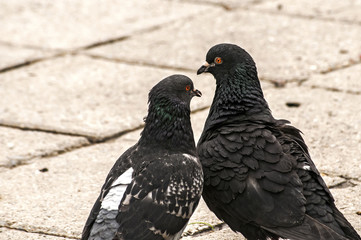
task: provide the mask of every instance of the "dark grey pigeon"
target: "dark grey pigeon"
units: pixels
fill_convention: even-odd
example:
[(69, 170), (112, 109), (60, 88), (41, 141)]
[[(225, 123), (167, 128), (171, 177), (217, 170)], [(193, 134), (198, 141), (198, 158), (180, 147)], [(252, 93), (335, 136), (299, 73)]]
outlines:
[(197, 73), (209, 72), (216, 78), (216, 90), (212, 105), (200, 139), (198, 143), (198, 154), (203, 167), (204, 175), (204, 183), (203, 197), (208, 206), (217, 216), (228, 224), (232, 230), (240, 232), (248, 239), (256, 240), (277, 239), (308, 240), (327, 240), (360, 239), (359, 235), (336, 207), (332, 195), (323, 180), (310, 157), (307, 147), (298, 129), (290, 125), (288, 121), (274, 119), (262, 92), (255, 64), (251, 56), (244, 50), (236, 45), (228, 44), (220, 44), (211, 48), (206, 55), (206, 63), (199, 69)]
[(108, 239), (139, 240), (143, 239), (152, 240), (160, 240), (164, 239), (171, 240), (179, 239), (186, 225), (197, 206), (200, 199), (203, 185), (203, 175), (201, 165), (197, 157), (194, 139), (190, 119), (190, 102), (193, 96), (201, 96), (201, 92), (195, 89), (192, 80), (182, 75), (173, 75), (164, 79), (152, 88), (149, 94), (149, 106), (144, 129), (138, 142), (121, 155), (110, 171), (101, 190), (100, 194), (91, 211), (82, 233), (82, 239), (103, 240)]

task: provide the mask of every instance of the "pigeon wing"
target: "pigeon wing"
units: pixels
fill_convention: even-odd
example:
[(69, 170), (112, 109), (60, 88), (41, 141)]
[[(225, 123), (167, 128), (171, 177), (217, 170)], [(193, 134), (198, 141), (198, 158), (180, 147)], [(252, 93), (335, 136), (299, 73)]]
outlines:
[(187, 162), (187, 157), (178, 154), (172, 156), (171, 162), (165, 162), (160, 159), (143, 165), (127, 188), (121, 203), (117, 220), (120, 224), (117, 235), (121, 239), (179, 239), (186, 225), (197, 206), (200, 198), (203, 183), (202, 178), (202, 173), (199, 166), (199, 171), (190, 169), (196, 169), (193, 164), (189, 162), (183, 166), (172, 165), (172, 162)]
[[(131, 155), (137, 146), (133, 146), (121, 155), (115, 163), (109, 173), (101, 189), (101, 192), (93, 206), (88, 218), (83, 229), (82, 236), (81, 240), (87, 240), (89, 237), (94, 224), (98, 218), (98, 222), (102, 222), (104, 226), (101, 229), (102, 232), (107, 232), (107, 226), (106, 222), (100, 220), (106, 218), (115, 219), (114, 212), (111, 214), (104, 210), (102, 212), (101, 210), (104, 199), (108, 194), (110, 190), (113, 186), (114, 181), (124, 174), (128, 170), (131, 168)], [(100, 230), (98, 226), (99, 232)]]

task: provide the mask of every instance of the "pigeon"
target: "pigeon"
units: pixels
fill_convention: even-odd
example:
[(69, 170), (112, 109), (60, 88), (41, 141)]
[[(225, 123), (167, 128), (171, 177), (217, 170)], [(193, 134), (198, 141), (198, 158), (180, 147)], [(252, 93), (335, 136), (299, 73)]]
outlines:
[(255, 63), (250, 55), (238, 45), (222, 43), (214, 46), (207, 52), (205, 64), (200, 67), (196, 74), (211, 73), (216, 81), (215, 95), (201, 136), (197, 146), (197, 152), (203, 168), (204, 176), (204, 187), (202, 196), (210, 210), (214, 212), (217, 217), (229, 225), (232, 230), (243, 234), (249, 240), (274, 240), (278, 239), (307, 240), (326, 240), (361, 239), (354, 229), (335, 205), (333, 197), (312, 160), (307, 147), (299, 130), (291, 125), (289, 121), (275, 119), (272, 115), (261, 88)]
[(138, 142), (121, 155), (110, 171), (86, 222), (81, 239), (92, 240), (117, 239), (126, 240), (144, 239), (151, 240), (175, 240), (180, 238), (182, 233), (199, 202), (203, 187), (203, 176), (202, 167), (197, 156), (194, 138), (190, 120), (190, 101), (195, 96), (201, 97), (201, 92), (195, 89), (191, 79), (183, 75), (171, 75), (154, 86), (149, 93), (148, 108), (148, 114), (145, 119), (145, 125)]

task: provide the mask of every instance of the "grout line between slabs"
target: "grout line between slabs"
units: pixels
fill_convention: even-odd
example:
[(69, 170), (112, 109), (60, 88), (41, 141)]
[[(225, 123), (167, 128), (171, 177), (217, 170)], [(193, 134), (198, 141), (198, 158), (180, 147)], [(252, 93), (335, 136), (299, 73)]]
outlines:
[[(96, 42), (92, 43), (72, 49), (44, 49), (39, 47), (33, 46), (20, 45), (19, 48), (25, 48), (41, 50), (46, 51), (57, 51), (60, 53), (47, 57), (43, 57), (27, 60), (29, 61), (22, 62), (2, 68), (0, 70), (0, 74), (6, 72), (37, 63), (42, 61), (51, 59), (55, 58), (69, 54), (74, 54), (78, 53), (82, 51), (117, 42), (120, 42), (131, 38), (138, 35), (151, 32), (167, 26), (172, 24), (178, 21), (181, 21), (185, 19), (189, 21), (190, 20), (200, 15), (208, 12), (205, 10), (198, 13), (199, 14), (194, 14), (189, 16), (185, 16), (178, 19), (174, 19), (170, 21), (158, 24), (141, 29), (131, 31), (131, 33), (101, 41)], [(16, 45), (6, 42), (5, 44), (9, 46), (16, 47)]]
[[(71, 146), (66, 149), (55, 150), (47, 154), (36, 156), (31, 156), (28, 158), (22, 160), (24, 161), (19, 161), (15, 164), (10, 166), (0, 165), (0, 167), (7, 168), (15, 168), (19, 166), (26, 165), (33, 159), (40, 158), (47, 158), (57, 156), (68, 153), (81, 148), (91, 147), (99, 144), (108, 142), (118, 138), (126, 134), (142, 129), (144, 126), (144, 124), (141, 124), (133, 128), (118, 132), (100, 139), (97, 139), (93, 137), (84, 135), (64, 132), (60, 132), (55, 130), (46, 130), (38, 128), (21, 127), (12, 125), (0, 124), (0, 126), (23, 130), (26, 131), (35, 131), (55, 134), (67, 136), (72, 136), (83, 137), (88, 140), (88, 144), (82, 144), (75, 146)], [(191, 112), (193, 114), (209, 109), (209, 105), (204, 107), (201, 107)]]
[(333, 17), (322, 16), (304, 15), (295, 13), (291, 13), (283, 11), (276, 12), (276, 11), (269, 9), (254, 9), (250, 6), (252, 8), (250, 8), (244, 10), (249, 10), (256, 13), (264, 13), (279, 16), (284, 16), (292, 18), (299, 19), (313, 20), (321, 22), (326, 22), (341, 23), (346, 24), (350, 26), (360, 26), (361, 22), (357, 21), (355, 23), (355, 21), (339, 19), (331, 18)]
[(19, 227), (12, 227), (5, 224), (6, 225), (2, 224), (1, 223), (0, 227), (6, 228), (8, 229), (20, 231), (29, 233), (40, 234), (51, 236), (66, 238), (71, 239), (80, 239), (80, 238), (72, 236), (69, 236), (64, 234), (60, 234), (45, 232), (41, 230), (31, 230)]

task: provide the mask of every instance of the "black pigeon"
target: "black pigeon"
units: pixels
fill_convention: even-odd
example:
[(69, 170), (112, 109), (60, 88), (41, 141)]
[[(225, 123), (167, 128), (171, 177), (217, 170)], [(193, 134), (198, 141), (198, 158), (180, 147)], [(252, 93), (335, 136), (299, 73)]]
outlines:
[(355, 230), (336, 207), (332, 195), (324, 182), (310, 157), (307, 147), (297, 128), (288, 125), (288, 121), (274, 119), (262, 92), (255, 64), (251, 56), (244, 50), (236, 45), (228, 44), (220, 44), (211, 48), (207, 54), (205, 64), (199, 69), (197, 73), (209, 72), (215, 77), (217, 86), (212, 105), (197, 147), (198, 154), (203, 167), (204, 175), (204, 184), (203, 197), (208, 206), (217, 216), (228, 224), (232, 230), (240, 232), (248, 239), (257, 240), (275, 239), (312, 240), (324, 240), (361, 239)]
[(101, 190), (100, 194), (91, 211), (82, 233), (82, 239), (97, 240), (110, 239), (139, 240), (143, 239), (156, 240), (168, 239), (172, 240), (179, 239), (186, 225), (197, 206), (200, 199), (203, 186), (203, 175), (201, 165), (197, 157), (193, 133), (190, 120), (190, 102), (193, 96), (201, 96), (201, 92), (194, 89), (193, 82), (188, 77), (181, 75), (173, 75), (164, 79), (152, 88), (149, 94), (149, 106), (144, 129), (138, 142), (121, 155), (110, 171)]

